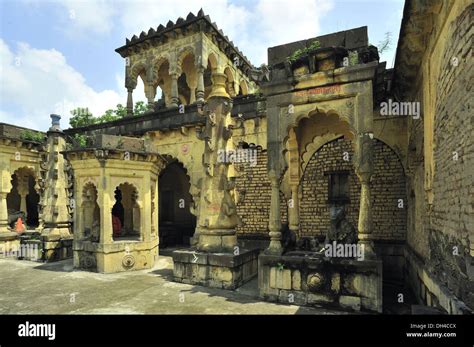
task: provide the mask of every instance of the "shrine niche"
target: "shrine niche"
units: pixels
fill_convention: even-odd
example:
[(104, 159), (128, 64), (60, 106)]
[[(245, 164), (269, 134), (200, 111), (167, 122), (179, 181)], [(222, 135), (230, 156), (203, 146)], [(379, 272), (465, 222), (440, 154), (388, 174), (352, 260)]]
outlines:
[(76, 238), (83, 239), (89, 239), (93, 242), (99, 242), (100, 234), (100, 210), (99, 206), (97, 202), (98, 195), (96, 186), (91, 182), (89, 182), (84, 185), (82, 197), (83, 201), (81, 206), (82, 216), (82, 226), (78, 226), (79, 233)]
[[(154, 226), (153, 217), (157, 215), (156, 192), (159, 172), (164, 164), (164, 159), (150, 147), (145, 144), (143, 139), (117, 137), (108, 135), (101, 135), (95, 139), (94, 148), (84, 149), (74, 149), (64, 152), (75, 171), (74, 196), (78, 203), (74, 216), (74, 266), (78, 268), (105, 273), (151, 268), (158, 253), (158, 227)], [(121, 149), (117, 149), (117, 141), (124, 143)]]
[(9, 217), (9, 224), (13, 229), (18, 218), (22, 218), (24, 225), (28, 228), (35, 228), (39, 226), (39, 219), (38, 206), (40, 198), (37, 191), (38, 187), (35, 173), (31, 168), (23, 167), (16, 170), (12, 176), (11, 185), (12, 183), (12, 188), (10, 192), (7, 196), (7, 206)]
[(117, 186), (114, 192), (115, 203), (112, 208), (113, 236), (114, 240), (123, 239), (140, 239), (141, 234), (140, 219), (140, 213), (141, 209), (138, 203), (138, 192), (136, 187), (126, 181)]

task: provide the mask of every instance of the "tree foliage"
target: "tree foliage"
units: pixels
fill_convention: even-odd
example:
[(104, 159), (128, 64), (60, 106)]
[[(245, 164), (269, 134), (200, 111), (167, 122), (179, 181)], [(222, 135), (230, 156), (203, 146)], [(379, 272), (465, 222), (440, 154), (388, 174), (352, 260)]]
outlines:
[[(122, 104), (118, 104), (115, 109), (110, 109), (106, 111), (102, 116), (96, 117), (86, 108), (77, 108), (71, 111), (70, 126), (73, 128), (75, 128), (108, 122), (123, 118), (127, 115), (127, 109)], [(146, 104), (142, 101), (135, 102), (134, 111), (134, 116), (138, 116), (144, 114), (148, 109)]]

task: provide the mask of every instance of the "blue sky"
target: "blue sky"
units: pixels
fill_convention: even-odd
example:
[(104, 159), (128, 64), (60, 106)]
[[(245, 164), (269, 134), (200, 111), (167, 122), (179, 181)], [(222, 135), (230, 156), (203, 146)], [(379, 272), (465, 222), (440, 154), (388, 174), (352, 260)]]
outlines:
[[(65, 0), (61, 1), (21, 0), (0, 0), (0, 121), (46, 131), (49, 125), (49, 113), (58, 113), (63, 116), (62, 127), (68, 127), (69, 110), (76, 107), (87, 107), (96, 115), (100, 115), (106, 110), (126, 101), (126, 91), (124, 87), (124, 61), (114, 50), (125, 43), (125, 38), (176, 19), (180, 16), (185, 17), (191, 11), (196, 14), (201, 6), (250, 60), (256, 66), (266, 62), (266, 49), (272, 46), (329, 33), (367, 25), (370, 43), (376, 45), (383, 39), (386, 32), (392, 32), (393, 46), (381, 57), (389, 66), (393, 65), (403, 7), (403, 0), (253, 0), (234, 1), (230, 0), (96, 0)], [(143, 86), (139, 85), (134, 93), (134, 100), (144, 100)]]

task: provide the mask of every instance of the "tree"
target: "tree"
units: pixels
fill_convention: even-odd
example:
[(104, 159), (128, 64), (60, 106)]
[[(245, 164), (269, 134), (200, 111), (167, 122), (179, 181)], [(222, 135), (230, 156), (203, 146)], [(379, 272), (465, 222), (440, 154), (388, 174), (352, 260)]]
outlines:
[[(91, 112), (89, 112), (88, 108), (77, 108), (71, 111), (72, 116), (70, 119), (70, 127), (75, 128), (108, 122), (123, 118), (127, 115), (127, 110), (122, 104), (117, 104), (116, 108), (107, 110), (102, 116), (98, 117), (94, 117)], [(135, 102), (134, 111), (134, 115), (137, 116), (145, 113), (148, 109), (146, 104), (142, 101)]]
[(134, 110), (134, 116), (137, 116), (145, 113), (148, 109), (147, 105), (143, 101), (139, 101), (135, 103)]
[(96, 119), (88, 109), (89, 108), (77, 108), (70, 111), (70, 112), (72, 116), (69, 121), (71, 127), (74, 128), (86, 126), (90, 125), (95, 124), (96, 120)]

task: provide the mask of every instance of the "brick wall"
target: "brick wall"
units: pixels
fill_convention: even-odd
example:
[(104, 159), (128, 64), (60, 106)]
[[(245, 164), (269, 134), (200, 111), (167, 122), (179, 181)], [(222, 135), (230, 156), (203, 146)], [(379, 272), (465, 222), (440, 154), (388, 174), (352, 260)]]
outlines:
[[(447, 40), (442, 55), (442, 63), (436, 82), (436, 110), (434, 114), (434, 157), (435, 167), (432, 187), (434, 195), (428, 239), (430, 247), (430, 266), (435, 276), (468, 305), (474, 309), (474, 283), (472, 274), (469, 282), (469, 267), (474, 267), (474, 263), (470, 255), (469, 244), (473, 242), (474, 222), (473, 214), (474, 198), (473, 178), (474, 172), (474, 147), (472, 123), (472, 90), (474, 65), (472, 55), (473, 22), (471, 17), (474, 5), (467, 8), (447, 27)], [(451, 60), (454, 55), (459, 59), (458, 66), (453, 66)], [(453, 251), (455, 246), (458, 251), (456, 255)], [(456, 161), (454, 156), (456, 152), (458, 156)], [(471, 233), (471, 242), (468, 238)]]
[[(236, 228), (238, 234), (259, 234), (263, 236), (268, 236), (268, 231), (269, 213), (271, 198), (271, 187), (267, 172), (267, 152), (258, 147), (257, 164), (253, 167), (248, 164), (243, 164), (238, 167), (239, 173), (236, 179), (236, 189), (241, 198), (237, 205), (237, 213), (241, 219), (242, 225)], [(285, 201), (282, 193), (280, 193), (282, 223), (287, 223), (287, 210)]]
[[(351, 161), (353, 157), (353, 150), (350, 141), (341, 138), (324, 145), (313, 155), (306, 168), (302, 178), (302, 199), (300, 205), (300, 231), (302, 235), (325, 235), (329, 225), (328, 184), (328, 177), (324, 172), (345, 170), (349, 172), (349, 195), (350, 201), (346, 206), (346, 216), (357, 228), (360, 198), (360, 184)], [(404, 239), (406, 232), (406, 204), (405, 181), (403, 169), (397, 156), (389, 147), (380, 141), (374, 140), (374, 147), (375, 160), (374, 165), (374, 173), (371, 184), (374, 233), (373, 239)], [(398, 208), (398, 199), (403, 199), (404, 208)], [(350, 161), (344, 161), (344, 152), (349, 154)]]

